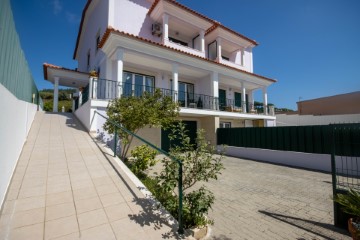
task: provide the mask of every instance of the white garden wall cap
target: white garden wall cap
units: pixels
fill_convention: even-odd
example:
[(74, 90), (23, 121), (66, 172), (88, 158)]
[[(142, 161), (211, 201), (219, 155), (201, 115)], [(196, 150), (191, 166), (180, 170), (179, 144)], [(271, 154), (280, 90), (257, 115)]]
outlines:
[(99, 48), (102, 48), (110, 37), (111, 34), (114, 34), (134, 39), (140, 41), (141, 41), (164, 48), (180, 53), (186, 55), (209, 62), (213, 64), (219, 65), (229, 69), (234, 70), (238, 72), (245, 73), (249, 75), (261, 78), (261, 79), (275, 83), (277, 80), (263, 76), (253, 73), (240, 69), (220, 63), (216, 62), (215, 60), (211, 60), (207, 58), (199, 56), (168, 46), (161, 43), (152, 41), (148, 39), (131, 34), (123, 31), (117, 30), (110, 26), (109, 26), (105, 32), (99, 44)]

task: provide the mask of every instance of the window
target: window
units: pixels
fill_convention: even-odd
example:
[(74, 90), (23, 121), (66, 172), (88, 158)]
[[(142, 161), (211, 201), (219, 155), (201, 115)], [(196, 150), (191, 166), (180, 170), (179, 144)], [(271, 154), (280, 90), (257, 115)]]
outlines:
[(89, 48), (87, 55), (87, 67), (89, 71), (90, 68), (90, 50)]
[(124, 71), (123, 74), (123, 95), (126, 96), (132, 96), (130, 95), (137, 96), (141, 96), (143, 92), (154, 92), (155, 84), (155, 78), (152, 76), (143, 75), (141, 74)]
[(230, 58), (228, 57), (222, 56), (222, 59), (229, 61), (230, 61)]
[[(181, 107), (190, 107), (194, 106), (195, 102), (194, 85), (194, 84), (183, 82), (178, 82), (178, 101)], [(171, 82), (171, 92), (173, 91), (172, 82), (172, 80), (170, 80)]]
[(220, 128), (231, 128), (231, 122), (220, 122)]
[(184, 46), (188, 46), (188, 43), (182, 41), (171, 37), (169, 37), (169, 39), (170, 41)]

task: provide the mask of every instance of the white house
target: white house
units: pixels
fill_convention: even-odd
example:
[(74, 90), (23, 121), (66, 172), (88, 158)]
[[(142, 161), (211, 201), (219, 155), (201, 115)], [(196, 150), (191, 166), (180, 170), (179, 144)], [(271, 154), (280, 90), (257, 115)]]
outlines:
[[(59, 85), (86, 89), (82, 92), (86, 94), (76, 105), (75, 113), (89, 131), (101, 131), (104, 120), (94, 115), (94, 109), (105, 114), (108, 100), (130, 94), (139, 95), (144, 91), (151, 91), (155, 88), (160, 88), (164, 94), (169, 94), (181, 105), (180, 116), (192, 128), (204, 128), (211, 143), (216, 144), (216, 128), (223, 127), (274, 126), (276, 117), (268, 109), (267, 87), (277, 81), (276, 80), (253, 73), (253, 56), (252, 49), (257, 46), (257, 42), (232, 30), (213, 20), (173, 0), (88, 0), (83, 12), (73, 58), (79, 62), (76, 71), (44, 63), (44, 75), (46, 80), (54, 83), (54, 110), (57, 110), (57, 93)], [(166, 140), (162, 136), (162, 129), (143, 129), (141, 135), (161, 147)], [(261, 91), (263, 96), (264, 113), (258, 113), (254, 108), (254, 100), (253, 96), (255, 91)], [(99, 73), (99, 78), (89, 78), (89, 73), (93, 69)]]

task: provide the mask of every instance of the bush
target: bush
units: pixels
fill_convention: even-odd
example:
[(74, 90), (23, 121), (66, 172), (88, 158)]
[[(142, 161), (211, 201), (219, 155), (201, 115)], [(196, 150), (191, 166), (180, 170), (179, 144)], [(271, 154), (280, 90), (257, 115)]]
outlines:
[(128, 158), (127, 164), (133, 173), (140, 178), (144, 178), (146, 176), (145, 171), (150, 167), (155, 165), (156, 163), (155, 157), (156, 157), (157, 152), (146, 145), (136, 146), (131, 152), (131, 158)]

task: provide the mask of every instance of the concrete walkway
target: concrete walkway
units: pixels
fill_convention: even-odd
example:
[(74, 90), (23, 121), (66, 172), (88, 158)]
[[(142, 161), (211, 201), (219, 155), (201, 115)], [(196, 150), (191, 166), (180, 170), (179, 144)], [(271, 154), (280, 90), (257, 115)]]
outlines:
[(118, 165), (114, 162), (113, 158), (97, 145), (72, 114), (49, 114), (38, 112), (19, 160), (0, 218), (0, 239), (37, 239), (103, 239), (152, 239), (173, 238), (177, 227), (168, 225), (167, 221), (154, 212), (149, 202)]

